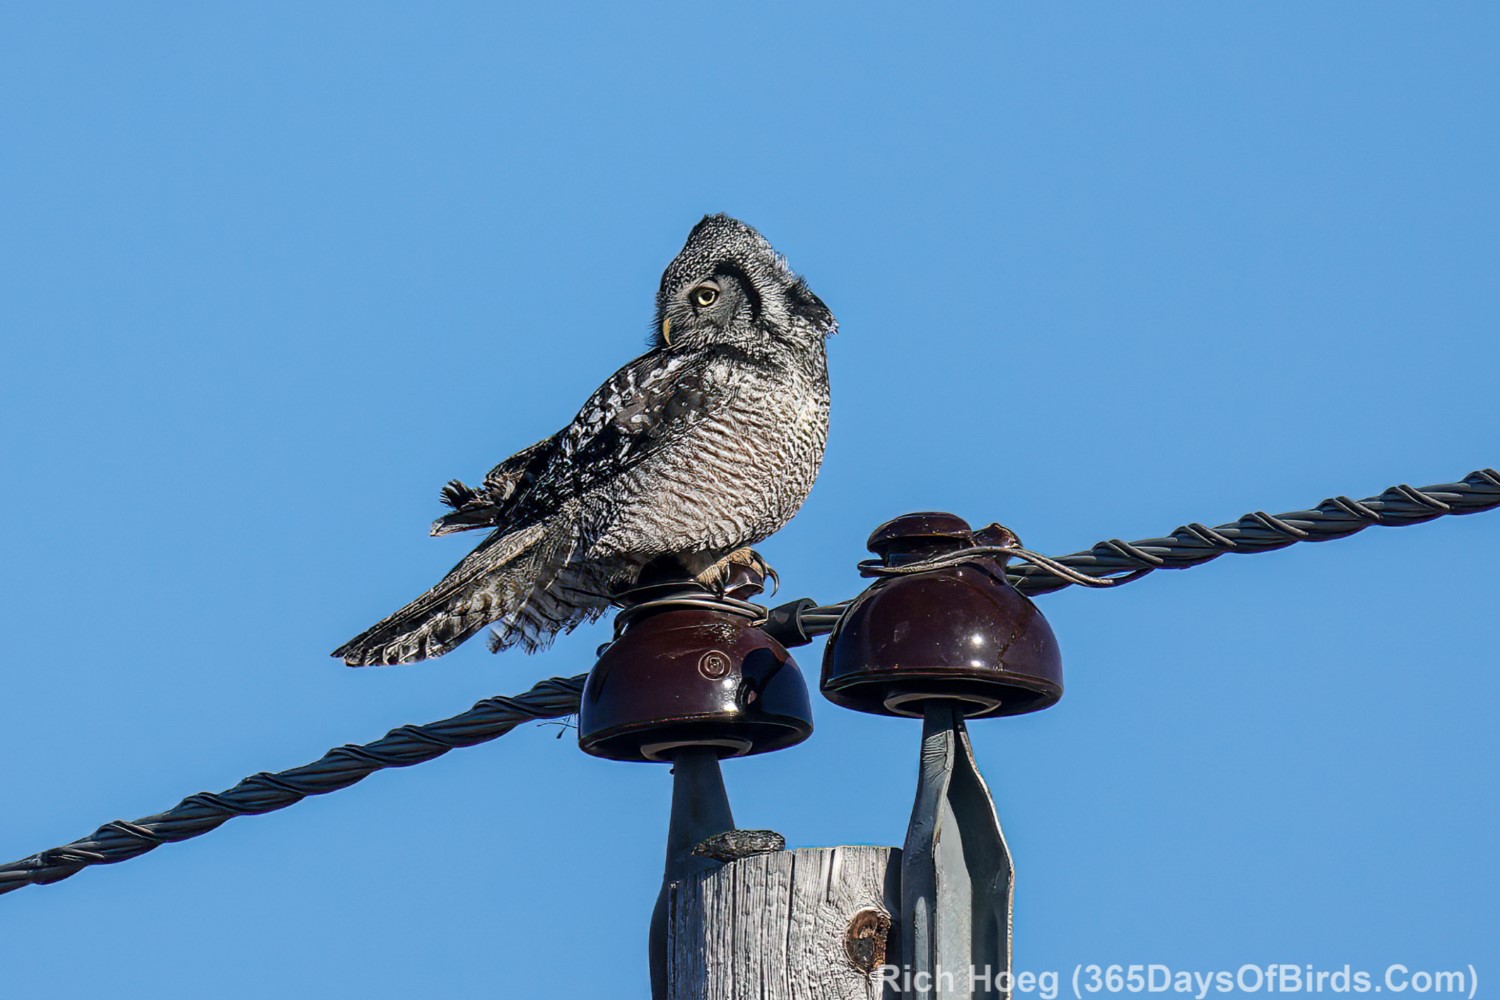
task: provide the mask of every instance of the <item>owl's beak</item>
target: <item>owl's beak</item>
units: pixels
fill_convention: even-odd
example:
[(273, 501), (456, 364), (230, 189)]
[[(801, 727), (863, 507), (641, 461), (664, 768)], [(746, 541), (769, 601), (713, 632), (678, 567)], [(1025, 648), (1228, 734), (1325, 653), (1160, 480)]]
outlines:
[(671, 322), (671, 318), (667, 317), (663, 321), (661, 330), (663, 339), (667, 346), (671, 346), (670, 334)]

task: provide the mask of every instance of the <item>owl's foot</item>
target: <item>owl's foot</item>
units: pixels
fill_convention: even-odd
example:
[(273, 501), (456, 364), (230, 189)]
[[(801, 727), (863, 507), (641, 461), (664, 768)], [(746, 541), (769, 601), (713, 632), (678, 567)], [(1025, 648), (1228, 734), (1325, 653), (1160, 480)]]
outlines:
[(779, 575), (759, 554), (748, 546), (730, 553), (694, 577), (698, 583), (718, 595), (749, 599), (764, 591), (764, 580), (770, 579), (779, 590)]

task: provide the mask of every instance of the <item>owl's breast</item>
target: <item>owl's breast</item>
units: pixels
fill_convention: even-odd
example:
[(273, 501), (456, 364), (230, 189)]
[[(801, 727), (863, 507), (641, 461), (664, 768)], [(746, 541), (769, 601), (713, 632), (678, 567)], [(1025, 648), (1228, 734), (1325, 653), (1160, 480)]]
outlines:
[(724, 444), (740, 452), (733, 474), (744, 503), (759, 518), (755, 532), (759, 540), (784, 525), (798, 510), (810, 491), (822, 461), (828, 435), (829, 397), (827, 379), (820, 372), (793, 367), (754, 372), (743, 378), (729, 398), (729, 412), (720, 429)]
[(828, 435), (829, 395), (826, 375), (815, 369), (741, 365), (710, 372), (702, 410), (694, 415), (685, 433), (651, 461), (633, 469), (616, 499), (625, 501), (608, 512), (601, 539), (604, 549), (643, 555), (704, 550), (728, 551), (758, 542), (787, 524), (810, 492), (822, 460)]

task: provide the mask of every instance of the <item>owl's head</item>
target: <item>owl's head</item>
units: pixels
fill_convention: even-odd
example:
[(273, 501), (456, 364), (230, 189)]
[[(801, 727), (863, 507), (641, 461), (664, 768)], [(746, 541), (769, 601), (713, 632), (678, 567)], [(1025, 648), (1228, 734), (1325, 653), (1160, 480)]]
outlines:
[(755, 229), (723, 214), (706, 216), (691, 232), (683, 249), (665, 270), (658, 293), (654, 343), (656, 347), (732, 344), (752, 350), (769, 345), (804, 346), (820, 342), (837, 328), (831, 311)]

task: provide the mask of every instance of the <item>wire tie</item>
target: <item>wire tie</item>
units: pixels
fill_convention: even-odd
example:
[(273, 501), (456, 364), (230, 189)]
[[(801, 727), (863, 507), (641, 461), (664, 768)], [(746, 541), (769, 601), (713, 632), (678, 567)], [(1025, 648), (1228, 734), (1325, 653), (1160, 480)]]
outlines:
[(44, 851), (36, 856), (42, 863), (48, 866), (59, 865), (85, 865), (107, 861), (107, 855), (103, 853), (70, 846), (61, 846)]
[(1134, 581), (1150, 573), (1157, 567), (1149, 565), (1118, 577), (1110, 577), (1106, 575), (1094, 576), (1072, 567), (1062, 560), (1040, 554), (1024, 548), (1016, 547), (1011, 551), (1019, 557), (1042, 567), (1057, 577), (1082, 586), (1103, 588), (1117, 586)]
[(1166, 559), (1150, 553), (1138, 546), (1117, 538), (1102, 543), (1123, 557), (1141, 564), (1155, 568), (1165, 565)]
[(132, 822), (121, 820), (116, 820), (105, 824), (100, 830), (111, 829), (119, 832), (157, 845), (165, 842), (165, 838), (146, 827)]
[(1179, 529), (1179, 533), (1185, 531), (1208, 545), (1225, 550), (1235, 550), (1239, 545), (1235, 540), (1216, 530), (1200, 523), (1194, 522)]
[(1254, 512), (1247, 516), (1254, 519), (1267, 528), (1294, 540), (1301, 540), (1310, 537), (1310, 533), (1272, 515), (1262, 512)]
[(1446, 503), (1404, 484), (1399, 484), (1392, 489), (1417, 505), (1422, 506), (1439, 513), (1449, 513), (1452, 509), (1450, 505)]
[(1328, 499), (1325, 503), (1332, 503), (1350, 515), (1363, 518), (1373, 523), (1380, 523), (1382, 519), (1382, 514), (1362, 502), (1354, 500), (1346, 496), (1342, 495)]

